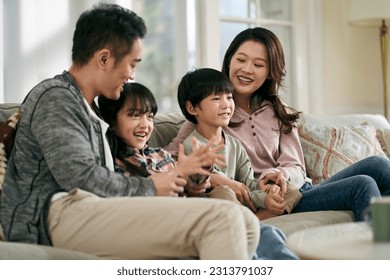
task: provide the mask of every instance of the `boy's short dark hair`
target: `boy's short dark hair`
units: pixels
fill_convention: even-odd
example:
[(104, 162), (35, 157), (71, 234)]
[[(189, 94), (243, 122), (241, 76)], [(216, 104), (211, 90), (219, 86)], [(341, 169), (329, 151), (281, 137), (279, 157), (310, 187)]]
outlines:
[(86, 64), (97, 50), (107, 48), (111, 50), (115, 59), (115, 63), (119, 63), (124, 56), (131, 51), (134, 41), (139, 38), (143, 39), (147, 31), (144, 20), (138, 16), (133, 12), (118, 5), (101, 3), (97, 5), (81, 14), (76, 24), (76, 28), (73, 36), (72, 59), (73, 63), (78, 66), (82, 66)]
[(203, 68), (191, 71), (184, 75), (178, 87), (177, 98), (178, 96), (178, 102), (182, 112), (186, 119), (196, 124), (197, 122), (196, 118), (191, 114), (187, 112), (186, 105), (187, 101), (191, 102), (192, 106), (197, 106), (205, 98), (212, 94), (233, 93), (234, 89), (232, 84), (229, 78), (224, 74), (217, 70), (210, 68)]
[(125, 84), (118, 100), (112, 100), (107, 98), (103, 96), (99, 96), (98, 99), (99, 111), (105, 121), (112, 127), (116, 121), (117, 113), (129, 103), (132, 105), (128, 109), (130, 114), (137, 112), (137, 113), (142, 114), (149, 112), (156, 114), (158, 109), (156, 100), (152, 93), (148, 88), (141, 84), (133, 82), (134, 83), (127, 83)]

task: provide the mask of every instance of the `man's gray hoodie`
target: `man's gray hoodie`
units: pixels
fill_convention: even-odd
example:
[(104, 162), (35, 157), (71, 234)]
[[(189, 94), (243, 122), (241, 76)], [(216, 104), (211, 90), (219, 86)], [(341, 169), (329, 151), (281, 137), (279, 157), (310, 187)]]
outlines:
[(129, 196), (151, 196), (156, 194), (155, 186), (150, 178), (128, 177), (110, 171), (105, 165), (102, 136), (100, 124), (94, 117), (90, 115), (82, 94), (72, 77), (67, 71), (60, 75), (42, 82), (32, 89), (21, 106), (21, 117), (19, 121), (12, 153), (8, 163), (1, 200), (1, 222), (6, 239), (10, 241), (45, 244), (51, 245), (50, 237), (47, 231), (46, 220), (52, 195), (62, 191), (68, 192), (75, 188), (80, 188), (102, 197)]

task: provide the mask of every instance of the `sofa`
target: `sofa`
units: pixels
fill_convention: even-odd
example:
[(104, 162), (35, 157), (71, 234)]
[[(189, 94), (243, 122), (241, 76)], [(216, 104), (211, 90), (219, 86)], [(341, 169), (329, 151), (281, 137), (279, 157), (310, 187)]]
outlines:
[[(390, 157), (390, 123), (380, 114), (355, 114), (333, 115), (322, 115), (304, 114), (297, 125), (303, 150), (308, 174), (315, 184), (319, 183), (352, 163), (371, 155), (378, 155)], [(263, 220), (263, 222), (278, 227), (287, 235), (301, 229), (330, 224), (355, 221), (351, 211), (318, 211), (289, 214)], [(153, 134), (149, 141), (149, 145), (153, 147), (165, 147), (175, 136), (185, 120), (184, 116), (179, 112), (169, 112), (171, 113), (157, 114), (155, 121), (155, 126)]]
[[(372, 155), (380, 155), (389, 157), (390, 145), (390, 125), (383, 116), (371, 114), (355, 114), (331, 116), (322, 116), (305, 114), (300, 120), (298, 126), (301, 141), (307, 166), (307, 171), (314, 183), (319, 183), (339, 170), (360, 159)], [(287, 235), (304, 228), (337, 223), (352, 222), (354, 219), (351, 211), (319, 211), (312, 212), (289, 214), (264, 220), (263, 222), (279, 227)], [(0, 259), (98, 259), (98, 257), (78, 252), (46, 246), (20, 243), (12, 243), (4, 240), (0, 222)], [(185, 120), (183, 115), (179, 112), (171, 112), (167, 113), (158, 113), (155, 118), (155, 128), (148, 145), (155, 147), (164, 147), (174, 138)], [(7, 156), (4, 145), (4, 139), (8, 137), (4, 124), (8, 125), (10, 118), (19, 108), (19, 104), (13, 103), (0, 104), (0, 195), (1, 193), (2, 181), (6, 170)]]

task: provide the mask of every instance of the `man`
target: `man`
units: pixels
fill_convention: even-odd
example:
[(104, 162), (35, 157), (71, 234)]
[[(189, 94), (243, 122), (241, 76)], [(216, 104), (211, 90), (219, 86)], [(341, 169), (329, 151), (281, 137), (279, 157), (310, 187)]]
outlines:
[[(35, 86), (28, 95), (21, 106), (21, 116), (4, 184), (1, 207), (1, 219), (6, 239), (10, 241), (36, 243), (76, 250), (108, 258), (131, 259), (148, 259), (182, 257), (190, 256), (205, 259), (250, 259), (254, 253), (259, 239), (258, 221), (254, 215), (247, 215), (246, 210), (230, 202), (195, 199), (162, 198), (154, 196), (176, 196), (183, 191), (186, 181), (173, 172), (156, 174), (146, 178), (124, 176), (113, 171), (113, 161), (106, 136), (108, 125), (98, 117), (94, 109), (94, 98), (100, 95), (113, 99), (118, 99), (124, 82), (134, 79), (136, 66), (141, 60), (143, 44), (146, 28), (144, 21), (134, 13), (117, 5), (99, 4), (81, 15), (77, 22), (73, 38), (72, 63), (70, 69)], [(194, 172), (204, 172), (201, 167), (212, 163), (217, 158), (209, 145), (198, 148), (199, 165), (194, 167)]]

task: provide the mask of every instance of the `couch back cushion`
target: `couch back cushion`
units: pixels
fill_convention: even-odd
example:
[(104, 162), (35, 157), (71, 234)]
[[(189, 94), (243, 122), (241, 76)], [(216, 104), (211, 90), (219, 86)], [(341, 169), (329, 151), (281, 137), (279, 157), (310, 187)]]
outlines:
[(185, 121), (184, 115), (180, 112), (171, 112), (167, 113), (160, 113), (156, 114), (154, 121), (154, 130), (148, 142), (149, 146), (154, 147), (164, 147), (168, 145), (174, 138), (177, 134), (180, 128)]
[(8, 105), (4, 104), (0, 106), (0, 195), (1, 193), (2, 187), (8, 158), (11, 152), (13, 144), (15, 131), (16, 131), (16, 126), (18, 122), (19, 118), (19, 105)]

